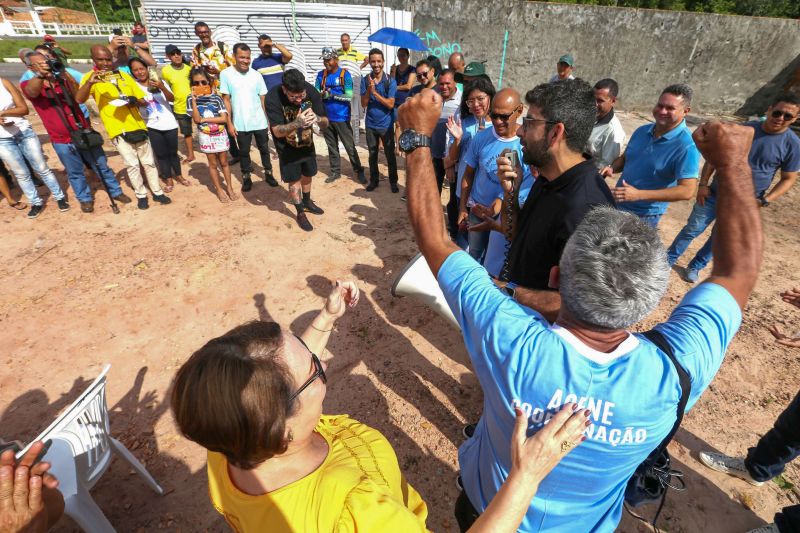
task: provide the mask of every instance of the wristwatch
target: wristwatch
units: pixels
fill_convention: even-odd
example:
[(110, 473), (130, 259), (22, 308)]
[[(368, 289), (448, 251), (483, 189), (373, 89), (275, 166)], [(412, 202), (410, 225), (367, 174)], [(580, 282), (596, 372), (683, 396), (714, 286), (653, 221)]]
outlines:
[(419, 133), (412, 129), (406, 129), (401, 134), (398, 141), (398, 148), (405, 153), (410, 153), (419, 147), (431, 147), (431, 137)]

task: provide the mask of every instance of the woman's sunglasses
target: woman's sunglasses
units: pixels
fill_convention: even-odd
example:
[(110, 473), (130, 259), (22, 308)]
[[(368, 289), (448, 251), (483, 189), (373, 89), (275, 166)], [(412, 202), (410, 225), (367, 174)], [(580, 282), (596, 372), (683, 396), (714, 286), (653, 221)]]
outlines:
[(199, 81), (193, 81), (191, 82), (191, 86), (199, 86), (197, 85), (204, 86), (209, 85), (209, 82), (206, 80), (203, 80)]

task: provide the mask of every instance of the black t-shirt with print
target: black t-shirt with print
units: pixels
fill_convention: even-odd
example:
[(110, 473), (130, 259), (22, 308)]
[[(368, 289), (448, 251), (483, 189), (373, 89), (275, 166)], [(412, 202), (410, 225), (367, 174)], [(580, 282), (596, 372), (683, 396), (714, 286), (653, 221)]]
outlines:
[[(290, 163), (315, 154), (312, 127), (307, 127), (294, 132), (283, 138), (273, 137), (281, 162)], [(265, 105), (270, 127), (288, 124), (295, 120), (300, 111), (300, 106), (290, 102), (284, 93), (281, 85), (268, 91), (265, 101)], [(321, 96), (314, 86), (306, 82), (306, 97), (303, 102), (311, 102), (311, 108), (316, 115), (320, 117), (327, 116)]]

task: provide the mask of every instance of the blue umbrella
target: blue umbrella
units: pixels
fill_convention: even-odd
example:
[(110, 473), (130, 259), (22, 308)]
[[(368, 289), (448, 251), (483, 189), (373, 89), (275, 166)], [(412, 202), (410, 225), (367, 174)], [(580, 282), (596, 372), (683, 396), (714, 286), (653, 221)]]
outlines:
[(411, 50), (426, 51), (428, 47), (415, 33), (408, 31), (390, 27), (386, 27), (379, 30), (368, 37), (368, 41), (376, 42), (398, 47), (404, 47)]

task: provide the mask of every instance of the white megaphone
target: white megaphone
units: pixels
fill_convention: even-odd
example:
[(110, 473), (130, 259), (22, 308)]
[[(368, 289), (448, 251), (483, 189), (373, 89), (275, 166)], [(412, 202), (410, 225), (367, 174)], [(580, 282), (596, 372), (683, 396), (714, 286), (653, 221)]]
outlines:
[(406, 266), (400, 273), (395, 280), (391, 290), (392, 295), (396, 297), (405, 296), (413, 296), (420, 299), (449, 322), (454, 328), (461, 329), (441, 290), (438, 283), (422, 254), (418, 253)]

